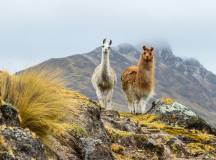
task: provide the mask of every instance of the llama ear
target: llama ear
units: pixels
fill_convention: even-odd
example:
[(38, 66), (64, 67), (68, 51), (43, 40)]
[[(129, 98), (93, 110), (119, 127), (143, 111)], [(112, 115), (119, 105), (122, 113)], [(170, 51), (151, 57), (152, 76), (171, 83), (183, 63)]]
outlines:
[(152, 51), (155, 49), (152, 47), (149, 49)]
[(103, 41), (103, 45), (106, 41), (106, 37)]
[(143, 50), (147, 49), (146, 48), (146, 46), (143, 46)]
[(112, 43), (112, 40), (111, 39), (109, 45), (113, 44)]

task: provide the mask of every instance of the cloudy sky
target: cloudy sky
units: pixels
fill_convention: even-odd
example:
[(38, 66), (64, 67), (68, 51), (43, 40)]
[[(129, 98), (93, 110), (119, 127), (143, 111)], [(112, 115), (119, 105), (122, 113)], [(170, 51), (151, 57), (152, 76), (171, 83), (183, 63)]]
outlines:
[(0, 0), (0, 68), (6, 69), (12, 72), (17, 71), (50, 58), (68, 56), (72, 54), (88, 52), (98, 46), (104, 37), (112, 37), (114, 45), (124, 42), (128, 42), (134, 44), (144, 41), (164, 40), (168, 42), (176, 55), (184, 57), (193, 57), (197, 59), (206, 67), (210, 70), (216, 73), (216, 1), (214, 0), (126, 0)]

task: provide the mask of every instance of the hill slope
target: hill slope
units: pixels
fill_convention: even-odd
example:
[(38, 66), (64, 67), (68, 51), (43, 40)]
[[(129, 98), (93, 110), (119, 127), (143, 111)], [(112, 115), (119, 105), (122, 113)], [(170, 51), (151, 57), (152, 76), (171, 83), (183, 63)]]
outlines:
[[(158, 46), (156, 50), (156, 56), (157, 60), (156, 67), (156, 97), (170, 97), (175, 99), (186, 105), (191, 106), (191, 109), (200, 114), (204, 118), (215, 125), (216, 125), (215, 117), (216, 115), (216, 76), (203, 67), (199, 62), (193, 59), (189, 59), (185, 60), (179, 57), (176, 57), (169, 46)], [(53, 70), (59, 69), (63, 71), (63, 79), (67, 81), (67, 87), (78, 91), (91, 98), (96, 99), (96, 95), (90, 81), (94, 68), (100, 63), (101, 53), (101, 48), (97, 48), (89, 53), (75, 55), (63, 58), (51, 59), (31, 68), (34, 69), (39, 69), (43, 68)], [(117, 73), (118, 81), (114, 93), (114, 102), (122, 105), (117, 108), (124, 111), (128, 109), (124, 105), (126, 102), (120, 86), (120, 74), (124, 68), (132, 64), (136, 64), (139, 56), (139, 50), (135, 47), (129, 44), (123, 44), (112, 48), (110, 56), (111, 65)]]

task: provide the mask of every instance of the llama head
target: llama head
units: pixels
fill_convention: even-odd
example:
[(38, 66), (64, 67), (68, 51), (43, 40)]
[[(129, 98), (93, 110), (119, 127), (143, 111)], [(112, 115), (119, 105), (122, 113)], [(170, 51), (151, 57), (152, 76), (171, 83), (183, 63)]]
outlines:
[(149, 48), (148, 48), (145, 46), (143, 46), (143, 51), (141, 57), (142, 55), (142, 59), (146, 62), (152, 62), (154, 57), (154, 53), (153, 52), (154, 48), (153, 47)]
[(110, 40), (104, 39), (103, 42), (102, 48), (102, 52), (106, 54), (108, 53), (111, 47), (112, 42), (111, 38)]

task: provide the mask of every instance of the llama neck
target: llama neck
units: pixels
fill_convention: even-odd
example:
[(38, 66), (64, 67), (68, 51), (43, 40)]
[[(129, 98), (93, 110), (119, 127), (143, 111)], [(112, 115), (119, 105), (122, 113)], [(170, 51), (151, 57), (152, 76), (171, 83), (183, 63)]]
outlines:
[(136, 76), (137, 83), (142, 84), (152, 83), (151, 82), (153, 78), (154, 72), (154, 61), (150, 62), (148, 62), (144, 61), (141, 57), (138, 64), (138, 72)]
[(109, 58), (109, 52), (107, 53), (102, 53), (101, 63), (102, 67), (102, 72), (107, 73), (109, 70), (108, 69), (110, 65)]

